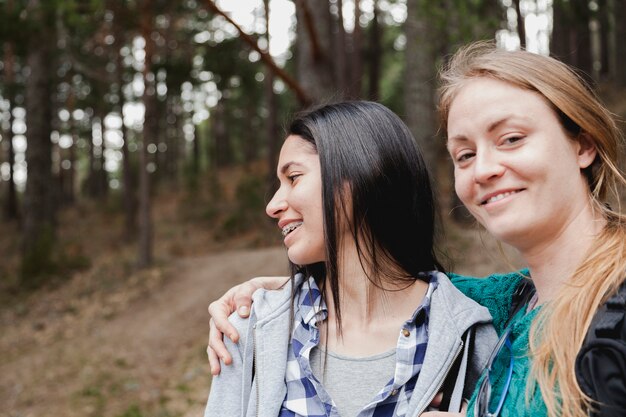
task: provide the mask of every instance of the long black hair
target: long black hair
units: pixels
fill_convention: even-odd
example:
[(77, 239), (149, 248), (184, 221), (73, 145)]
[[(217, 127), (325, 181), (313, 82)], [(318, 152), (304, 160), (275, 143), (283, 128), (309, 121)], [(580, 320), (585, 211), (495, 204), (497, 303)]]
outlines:
[(328, 287), (333, 297), (338, 324), (341, 329), (338, 271), (338, 250), (341, 246), (341, 219), (351, 219), (350, 230), (355, 242), (359, 259), (371, 282), (380, 288), (390, 288), (389, 283), (409, 283), (417, 279), (425, 279), (424, 271), (443, 270), (435, 254), (436, 204), (428, 170), (421, 153), (410, 131), (398, 116), (381, 104), (364, 101), (352, 101), (325, 105), (298, 115), (289, 127), (288, 134), (301, 137), (315, 148), (320, 157), (326, 262), (312, 265), (292, 265), (292, 273), (301, 272), (315, 277), (323, 295)]

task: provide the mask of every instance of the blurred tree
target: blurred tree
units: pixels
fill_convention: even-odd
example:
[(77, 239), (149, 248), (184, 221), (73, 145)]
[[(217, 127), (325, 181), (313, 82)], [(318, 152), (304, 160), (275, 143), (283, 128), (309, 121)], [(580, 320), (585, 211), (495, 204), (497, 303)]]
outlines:
[(435, 109), (434, 102), (435, 98), (437, 42), (438, 26), (431, 14), (438, 11), (428, 9), (438, 7), (425, 0), (407, 0), (407, 17), (405, 23), (406, 46), (405, 54), (404, 93), (404, 117), (407, 124), (417, 141), (423, 153), (428, 167), (432, 170), (437, 164), (441, 146), (439, 142), (435, 137), (436, 132)]
[(626, 87), (626, 23), (626, 1), (622, 0), (609, 0), (610, 10), (612, 11), (611, 16), (611, 33), (612, 31), (610, 54), (612, 63), (614, 64), (610, 65), (612, 77), (619, 86)]
[(139, 210), (138, 214), (139, 238), (138, 267), (144, 268), (152, 265), (153, 255), (153, 233), (150, 192), (150, 169), (148, 148), (156, 138), (157, 134), (154, 123), (150, 123), (156, 116), (156, 94), (155, 75), (152, 71), (152, 62), (154, 49), (153, 30), (154, 26), (155, 0), (142, 0), (140, 10), (140, 26), (141, 34), (145, 43), (144, 47), (143, 80), (144, 84), (143, 103), (145, 109), (143, 134), (141, 144), (139, 148)]
[(513, 5), (516, 13), (517, 31), (519, 39), (521, 49), (526, 49), (526, 38), (525, 21), (521, 11), (521, 6), (520, 4), (522, 0), (513, 0)]
[(347, 56), (350, 63), (350, 75), (349, 79), (348, 90), (346, 94), (347, 98), (357, 99), (361, 98), (362, 94), (363, 62), (363, 39), (361, 24), (361, 5), (360, 0), (354, 0), (354, 27), (350, 38), (351, 44), (349, 48), (347, 48)]
[[(277, 122), (277, 99), (274, 90), (274, 75), (270, 68), (266, 66), (264, 72), (264, 102), (267, 112), (265, 121), (266, 125), (265, 127), (267, 139), (267, 144), (268, 182), (272, 183), (275, 176), (274, 170), (277, 165), (279, 144), (279, 130)], [(270, 39), (270, 15), (269, 0), (264, 0), (265, 28), (265, 35), (269, 51)]]
[[(9, 170), (6, 199), (4, 209), (4, 217), (8, 220), (14, 220), (18, 218), (18, 207), (16, 187), (14, 175), (15, 155), (13, 144), (13, 113), (15, 102), (15, 92), (14, 77), (16, 56), (14, 42), (13, 40), (8, 38), (4, 43), (4, 91), (5, 97), (8, 102), (8, 113), (7, 128), (3, 135), (6, 142), (7, 154), (7, 161)], [(15, 13), (14, 0), (7, 0), (5, 7), (6, 11), (7, 20), (12, 21), (16, 18)]]
[(592, 81), (593, 67), (593, 63), (591, 51), (591, 38), (590, 21), (592, 14), (588, 0), (554, 0), (553, 5), (553, 28), (550, 46), (551, 53), (562, 61), (579, 69), (586, 79), (590, 82)]
[(337, 90), (332, 62), (331, 48), (332, 44), (332, 18), (329, 6), (328, 0), (296, 0), (296, 16), (297, 20), (296, 39), (297, 80), (305, 91), (316, 103), (337, 99), (336, 95), (343, 93)]
[(380, 96), (380, 81), (382, 57), (382, 50), (381, 46), (382, 36), (382, 28), (379, 21), (380, 17), (379, 3), (378, 0), (374, 0), (373, 5), (373, 17), (370, 24), (369, 31), (369, 46), (367, 55), (368, 69), (368, 92), (367, 97), (371, 100), (378, 101)]
[(139, 26), (135, 20), (135, 14), (127, 7), (125, 3), (114, 0), (107, 0), (107, 8), (113, 15), (111, 34), (113, 38), (113, 62), (115, 62), (115, 70), (114, 77), (117, 90), (117, 110), (121, 120), (121, 130), (122, 176), (122, 187), (124, 211), (124, 240), (130, 242), (137, 233), (137, 213), (138, 201), (135, 187), (137, 174), (133, 169), (129, 147), (130, 136), (125, 121), (124, 108), (127, 101), (125, 91), (125, 87), (132, 77), (128, 75), (124, 59), (123, 51), (129, 51), (128, 45), (130, 41), (131, 29)]
[(51, 257), (55, 237), (56, 207), (53, 202), (52, 151), (51, 135), (52, 109), (52, 78), (47, 66), (51, 63), (52, 49), (56, 39), (54, 23), (55, 11), (54, 2), (42, 2), (38, 0), (31, 0), (26, 10), (30, 31), (27, 56), (27, 64), (30, 70), (30, 75), (26, 88), (27, 140), (26, 161), (28, 165), (28, 173), (24, 198), (23, 246), (22, 271), (22, 284), (26, 286), (37, 285), (36, 279), (43, 273), (48, 271), (52, 262)]

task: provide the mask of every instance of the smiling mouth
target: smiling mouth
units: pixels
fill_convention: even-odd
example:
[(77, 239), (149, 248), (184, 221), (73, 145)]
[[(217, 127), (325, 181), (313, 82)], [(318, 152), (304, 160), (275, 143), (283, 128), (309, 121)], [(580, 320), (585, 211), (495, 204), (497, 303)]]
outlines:
[(284, 237), (285, 237), (295, 229), (303, 224), (303, 222), (293, 222), (283, 228), (282, 228), (281, 232), (283, 236)]
[(524, 189), (518, 189), (520, 190), (509, 191), (497, 194), (481, 202), (481, 205), (484, 205), (496, 202), (505, 198), (511, 195), (516, 194), (522, 191)]

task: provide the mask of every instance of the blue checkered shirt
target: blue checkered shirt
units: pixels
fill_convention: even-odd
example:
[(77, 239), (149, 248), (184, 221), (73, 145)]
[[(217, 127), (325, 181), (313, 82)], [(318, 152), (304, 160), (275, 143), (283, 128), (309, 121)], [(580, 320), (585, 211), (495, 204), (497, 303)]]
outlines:
[[(339, 417), (338, 410), (327, 392), (312, 372), (310, 361), (310, 351), (319, 344), (320, 336), (318, 325), (328, 317), (327, 307), (322, 300), (320, 291), (312, 277), (303, 283), (296, 298), (295, 305), (294, 327), (291, 339), (285, 378), (287, 386), (287, 392), (279, 417)], [(429, 287), (422, 303), (416, 310), (410, 319), (405, 322), (399, 334), (396, 352), (396, 362), (394, 376), (359, 413), (356, 417), (401, 417), (407, 414), (409, 401), (423, 363), (428, 339), (428, 318), (430, 307), (431, 296), (437, 285), (436, 272), (423, 273), (429, 279)]]

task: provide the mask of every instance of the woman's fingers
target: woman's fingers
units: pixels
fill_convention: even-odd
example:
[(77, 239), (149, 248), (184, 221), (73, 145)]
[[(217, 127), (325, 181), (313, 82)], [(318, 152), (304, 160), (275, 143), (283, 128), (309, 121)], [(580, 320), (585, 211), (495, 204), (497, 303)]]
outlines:
[(232, 358), (226, 348), (223, 341), (223, 334), (216, 326), (212, 318), (210, 322), (209, 344), (207, 348), (207, 353), (210, 364), (211, 374), (215, 376), (221, 372), (220, 359), (226, 365), (232, 364)]
[(223, 334), (230, 338), (233, 342), (237, 343), (239, 338), (239, 334), (233, 325), (229, 322), (228, 317), (234, 312), (234, 303), (233, 294), (230, 294), (236, 287), (230, 290), (219, 299), (211, 303), (208, 308), (208, 311), (211, 317), (210, 338), (214, 345), (219, 340), (222, 344)]
[(255, 291), (260, 288), (264, 288), (269, 290), (278, 289), (283, 286), (288, 279), (287, 277), (257, 277), (229, 289), (221, 298), (209, 304), (208, 311), (211, 317), (210, 322), (210, 326), (209, 341), (207, 349), (207, 354), (209, 361), (212, 375), (218, 375), (221, 371), (221, 361), (226, 365), (232, 364), (232, 358), (225, 345), (223, 339), (225, 335), (236, 343), (239, 341), (239, 335), (236, 329), (227, 318), (236, 310), (241, 318), (245, 318), (249, 317), (252, 303), (252, 296)]

